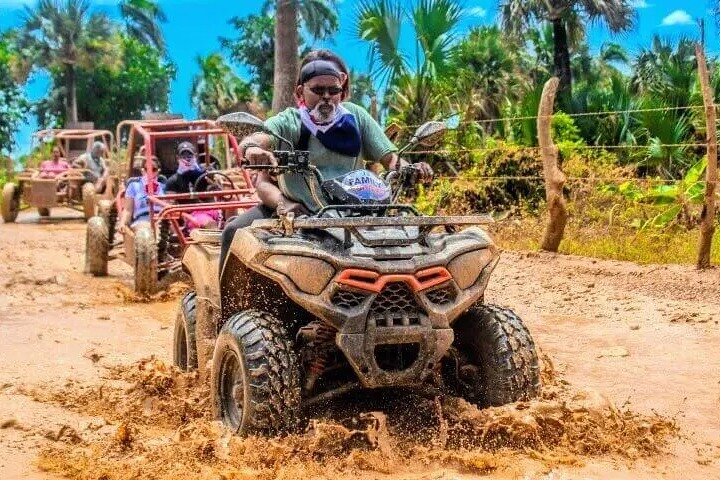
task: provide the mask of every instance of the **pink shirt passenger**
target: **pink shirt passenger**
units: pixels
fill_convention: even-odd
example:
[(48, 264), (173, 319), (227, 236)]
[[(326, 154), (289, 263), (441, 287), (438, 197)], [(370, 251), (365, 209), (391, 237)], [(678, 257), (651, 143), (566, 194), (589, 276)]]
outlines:
[(41, 172), (41, 176), (47, 178), (52, 178), (61, 173), (64, 172), (70, 168), (70, 166), (65, 160), (61, 159), (57, 161), (49, 160), (42, 162), (40, 168)]

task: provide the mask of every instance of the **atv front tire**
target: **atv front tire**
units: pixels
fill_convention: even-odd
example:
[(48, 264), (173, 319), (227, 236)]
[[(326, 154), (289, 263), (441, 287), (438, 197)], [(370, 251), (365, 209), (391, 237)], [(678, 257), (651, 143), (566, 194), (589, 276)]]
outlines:
[(95, 216), (88, 221), (86, 231), (86, 268), (87, 272), (95, 276), (106, 276), (108, 273), (108, 256), (110, 246), (108, 236), (108, 227), (106, 222), (101, 216)]
[(135, 292), (141, 295), (148, 295), (153, 293), (157, 290), (158, 274), (158, 265), (157, 244), (150, 224), (143, 224), (138, 227), (135, 232), (134, 242), (135, 262)]
[(538, 359), (534, 343), (529, 332), (521, 320), (512, 310), (491, 305), (480, 304), (471, 308), (453, 324), (455, 335), (454, 347), (459, 354), (456, 370), (459, 374), (460, 380), (459, 394), (468, 400), (482, 407), (502, 405), (518, 401), (528, 400), (537, 396), (540, 391), (540, 383)]
[(38, 209), (38, 215), (41, 217), (49, 217), (50, 215), (50, 210), (49, 208), (41, 207), (39, 208)]
[(18, 195), (16, 193), (17, 188), (15, 184), (10, 183), (6, 183), (3, 188), (2, 197), (2, 210), (1, 208), (2, 217), (5, 223), (10, 223), (14, 222), (18, 215), (20, 207)]
[(82, 185), (82, 197), (84, 217), (86, 221), (95, 216), (96, 207), (95, 202), (95, 193), (96, 193), (94, 184), (89, 182)]
[(215, 417), (241, 434), (257, 432), (271, 433), (286, 430), (296, 424), (300, 403), (299, 369), (291, 338), (279, 320), (270, 314), (255, 310), (247, 310), (231, 317), (222, 328), (217, 339), (213, 356), (211, 374), (211, 395)]
[(192, 291), (186, 294), (181, 301), (175, 324), (173, 343), (173, 364), (185, 371), (192, 371), (198, 368), (197, 352), (195, 332), (196, 324), (196, 293)]

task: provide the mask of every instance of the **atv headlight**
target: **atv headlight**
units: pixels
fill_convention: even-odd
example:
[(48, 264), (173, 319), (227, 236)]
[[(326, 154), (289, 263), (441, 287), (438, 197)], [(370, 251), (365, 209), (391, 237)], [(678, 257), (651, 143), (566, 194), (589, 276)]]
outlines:
[(271, 255), (264, 263), (265, 266), (286, 276), (295, 284), (297, 288), (306, 293), (314, 295), (320, 294), (334, 275), (335, 271), (333, 267), (325, 261), (313, 258), (301, 256), (279, 255)]
[(460, 289), (466, 289), (475, 284), (483, 269), (491, 262), (495, 255), (494, 249), (488, 248), (484, 248), (459, 255), (450, 262), (447, 267), (453, 278)]

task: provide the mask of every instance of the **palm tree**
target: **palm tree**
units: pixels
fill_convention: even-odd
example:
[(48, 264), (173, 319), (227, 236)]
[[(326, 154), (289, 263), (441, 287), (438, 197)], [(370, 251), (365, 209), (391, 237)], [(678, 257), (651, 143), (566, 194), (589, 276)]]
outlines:
[(167, 21), (167, 17), (156, 0), (121, 0), (119, 3), (120, 12), (125, 21), (126, 30), (128, 35), (144, 43), (155, 47), (163, 53), (165, 50), (165, 44), (162, 32), (159, 23)]
[[(368, 0), (361, 2), (357, 13), (356, 34), (358, 38), (370, 44), (370, 74), (387, 88), (386, 98), (391, 99), (390, 111), (404, 118), (398, 118), (409, 124), (419, 123), (434, 116), (439, 106), (445, 99), (440, 96), (437, 88), (440, 79), (449, 72), (451, 55), (455, 41), (455, 29), (462, 15), (462, 8), (456, 0), (420, 0), (412, 10), (405, 10), (399, 3), (389, 0)], [(400, 47), (401, 26), (405, 20), (412, 22), (416, 39), (415, 52), (403, 52)], [(416, 59), (413, 66), (408, 59), (411, 55)]]
[(193, 80), (191, 90), (191, 101), (200, 118), (215, 118), (221, 115), (242, 109), (243, 104), (252, 100), (253, 96), (251, 87), (234, 73), (220, 54), (214, 53), (204, 57), (197, 56), (197, 61), (200, 70)]
[(568, 100), (572, 90), (572, 77), (570, 57), (570, 38), (577, 37), (577, 28), (581, 29), (585, 23), (601, 21), (605, 22), (613, 33), (617, 33), (629, 30), (634, 25), (635, 13), (630, 0), (501, 0), (500, 9), (504, 29), (512, 34), (521, 35), (535, 24), (542, 22), (551, 22), (553, 29), (554, 57), (555, 74), (560, 78), (560, 90)]
[(274, 7), (275, 13), (275, 43), (273, 95), (272, 109), (277, 112), (294, 104), (293, 92), (298, 72), (299, 25), (302, 25), (311, 37), (316, 40), (322, 40), (328, 38), (337, 31), (338, 23), (336, 4), (337, 0), (266, 0), (264, 8), (264, 14)]
[(90, 2), (86, 0), (68, 0), (62, 4), (56, 0), (40, 0), (34, 9), (26, 7), (22, 31), (19, 41), (19, 47), (28, 53), (25, 60), (30, 67), (38, 67), (50, 70), (56, 69), (62, 72), (65, 86), (66, 121), (77, 122), (76, 79), (76, 69), (111, 62), (114, 45), (110, 40), (113, 34), (114, 28), (110, 21), (105, 15), (98, 13), (89, 14)]
[[(450, 78), (450, 85), (457, 111), (464, 111), (464, 121), (494, 119), (499, 118), (502, 105), (506, 100), (517, 99), (518, 87), (525, 87), (519, 69), (519, 48), (513, 48), (513, 42), (504, 36), (497, 26), (489, 26), (474, 29), (457, 45), (452, 56), (452, 66), (455, 72)], [(495, 130), (494, 123), (487, 123), (485, 129), (489, 133)]]

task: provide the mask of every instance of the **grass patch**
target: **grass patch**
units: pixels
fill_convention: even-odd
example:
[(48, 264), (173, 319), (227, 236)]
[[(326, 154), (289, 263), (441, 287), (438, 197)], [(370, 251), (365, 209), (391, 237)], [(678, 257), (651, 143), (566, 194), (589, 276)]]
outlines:
[[(666, 230), (645, 229), (641, 230), (620, 226), (609, 227), (605, 225), (585, 224), (571, 220), (566, 227), (564, 237), (559, 249), (560, 253), (582, 256), (635, 262), (639, 264), (696, 264), (699, 234), (697, 229), (689, 231), (681, 228)], [(529, 217), (496, 224), (491, 230), (496, 241), (502, 248), (510, 250), (539, 250), (544, 227), (544, 219)], [(720, 265), (720, 227), (717, 227), (711, 252), (711, 264)]]

